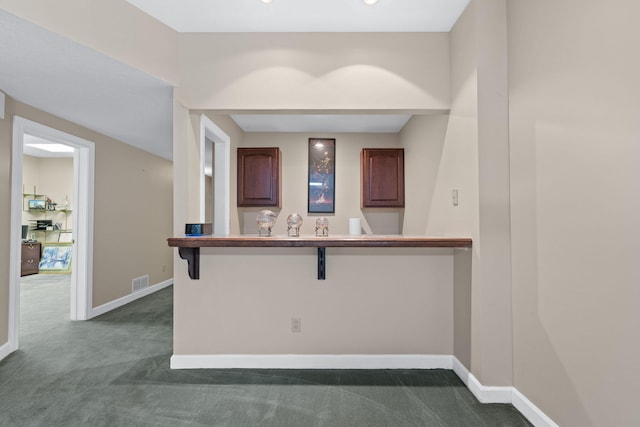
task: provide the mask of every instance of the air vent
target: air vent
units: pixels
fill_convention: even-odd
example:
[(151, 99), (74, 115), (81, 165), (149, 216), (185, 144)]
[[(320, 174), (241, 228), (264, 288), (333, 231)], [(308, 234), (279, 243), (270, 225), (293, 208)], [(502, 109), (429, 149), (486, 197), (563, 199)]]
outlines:
[(146, 275), (144, 276), (132, 279), (132, 292), (137, 292), (141, 290), (149, 287), (149, 277), (150, 276)]

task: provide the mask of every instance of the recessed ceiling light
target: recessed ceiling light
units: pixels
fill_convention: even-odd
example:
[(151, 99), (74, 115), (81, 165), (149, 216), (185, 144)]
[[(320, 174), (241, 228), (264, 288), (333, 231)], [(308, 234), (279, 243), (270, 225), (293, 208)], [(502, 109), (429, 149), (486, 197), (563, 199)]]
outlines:
[(268, 4), (272, 2), (272, 0), (261, 0), (262, 2)]
[(377, 3), (378, 0), (362, 0), (368, 5), (372, 5), (376, 3)]
[(39, 149), (50, 152), (60, 153), (65, 152), (73, 152), (75, 148), (61, 144), (26, 144), (26, 146)]

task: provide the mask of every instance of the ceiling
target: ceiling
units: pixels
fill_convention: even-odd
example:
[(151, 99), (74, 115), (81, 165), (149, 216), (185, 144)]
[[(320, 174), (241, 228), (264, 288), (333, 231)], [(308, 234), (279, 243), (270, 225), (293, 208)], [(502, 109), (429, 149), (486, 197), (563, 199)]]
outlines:
[(342, 132), (381, 133), (396, 133), (400, 131), (411, 117), (411, 115), (405, 114), (342, 114), (338, 115), (320, 114), (242, 114), (238, 115), (234, 114), (232, 118), (245, 132)]
[[(8, 13), (0, 9), (0, 89), (13, 98), (37, 108), (164, 158), (172, 159), (173, 86), (100, 53)], [(280, 32), (295, 31), (333, 32), (338, 31), (449, 31), (470, 0), (381, 0), (371, 7), (360, 0), (274, 0), (269, 5), (257, 0), (127, 0), (178, 31)], [(317, 132), (398, 132), (411, 116), (406, 114), (348, 114), (332, 115), (312, 114), (258, 114), (254, 111), (249, 115), (233, 114), (234, 119), (244, 131)]]
[(55, 147), (59, 148), (61, 144), (28, 134), (24, 134), (23, 143), (23, 154), (35, 157), (56, 158), (65, 157), (73, 157), (74, 153), (73, 147), (67, 146), (63, 146), (69, 151), (51, 151), (52, 148), (45, 148), (48, 147)]
[(375, 5), (367, 5), (361, 0), (274, 0), (267, 5), (260, 0), (126, 0), (130, 3), (179, 32), (449, 32), (470, 0), (379, 0)]
[(0, 88), (10, 96), (20, 101), (116, 139), (168, 159), (172, 156), (173, 86), (63, 37), (48, 31), (0, 9)]

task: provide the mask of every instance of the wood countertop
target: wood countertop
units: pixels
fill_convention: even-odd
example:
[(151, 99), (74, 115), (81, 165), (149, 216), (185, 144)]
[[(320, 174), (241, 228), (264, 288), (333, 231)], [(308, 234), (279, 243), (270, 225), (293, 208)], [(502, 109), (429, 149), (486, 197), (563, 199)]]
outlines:
[(364, 235), (360, 236), (340, 235), (326, 237), (306, 236), (294, 237), (282, 236), (260, 237), (256, 235), (246, 235), (210, 236), (189, 236), (168, 238), (168, 246), (173, 247), (193, 248), (210, 247), (315, 247), (319, 248), (328, 247), (422, 247), (445, 248), (472, 248), (472, 239), (457, 237), (436, 237), (389, 235)]

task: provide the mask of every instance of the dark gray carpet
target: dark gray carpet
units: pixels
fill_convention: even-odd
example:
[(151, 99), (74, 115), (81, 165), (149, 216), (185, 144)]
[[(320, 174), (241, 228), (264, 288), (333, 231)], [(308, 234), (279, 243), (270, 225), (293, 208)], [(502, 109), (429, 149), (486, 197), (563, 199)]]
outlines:
[(478, 402), (452, 371), (440, 370), (169, 370), (169, 362), (172, 346), (172, 287), (87, 322), (68, 321), (69, 302), (68, 277), (49, 275), (24, 277), (22, 289), (21, 349), (0, 363), (0, 426), (313, 426), (526, 426), (531, 425), (510, 405), (483, 405)]

